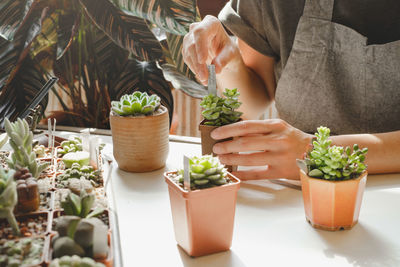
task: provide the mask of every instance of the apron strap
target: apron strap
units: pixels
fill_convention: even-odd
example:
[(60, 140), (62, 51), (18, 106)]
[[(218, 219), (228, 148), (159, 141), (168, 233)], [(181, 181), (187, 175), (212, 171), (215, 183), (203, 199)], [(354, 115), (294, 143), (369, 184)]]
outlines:
[(304, 6), (303, 16), (317, 18), (331, 21), (332, 20), (332, 16), (334, 4), (334, 0), (305, 0), (305, 8)]

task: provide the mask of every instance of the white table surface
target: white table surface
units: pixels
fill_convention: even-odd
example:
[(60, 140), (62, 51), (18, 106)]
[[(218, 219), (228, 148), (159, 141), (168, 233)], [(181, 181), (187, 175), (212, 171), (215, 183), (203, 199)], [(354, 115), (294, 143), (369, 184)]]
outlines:
[[(200, 145), (175, 142), (170, 142), (170, 152), (165, 168), (154, 172), (136, 174), (120, 171), (114, 161), (111, 179), (118, 216), (123, 263), (125, 267), (145, 266), (198, 267), (207, 266), (212, 267), (303, 266), (364, 266), (400, 266), (400, 174), (384, 175), (369, 175), (360, 213), (359, 222), (352, 230), (333, 232), (314, 229), (305, 220), (301, 191), (264, 180), (242, 183), (238, 195), (232, 246), (230, 251), (196, 258), (192, 258), (177, 246), (174, 236), (167, 185), (164, 181), (163, 172), (181, 168), (183, 154), (190, 155), (200, 155)], [(111, 137), (102, 137), (106, 143), (111, 143)], [(107, 145), (105, 150), (110, 150), (111, 146)]]

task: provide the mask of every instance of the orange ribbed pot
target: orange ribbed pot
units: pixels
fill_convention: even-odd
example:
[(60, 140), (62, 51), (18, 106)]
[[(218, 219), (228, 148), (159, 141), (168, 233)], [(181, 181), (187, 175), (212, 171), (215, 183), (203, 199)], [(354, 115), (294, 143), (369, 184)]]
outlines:
[(160, 106), (161, 111), (159, 114), (148, 116), (130, 116), (124, 117), (118, 115), (110, 111), (110, 124), (112, 133), (113, 147), (113, 155), (117, 162), (120, 169), (130, 172), (147, 172), (162, 168), (165, 164), (169, 149), (169, 118), (167, 108)]
[(164, 173), (165, 180), (168, 186), (175, 236), (177, 242), (189, 256), (201, 256), (223, 251), (229, 250), (232, 242), (237, 193), (240, 187), (240, 180), (229, 173), (229, 177), (232, 183), (224, 185), (200, 190), (186, 191), (167, 176), (175, 172)]
[(339, 181), (332, 181), (309, 177), (303, 170), (300, 170), (300, 174), (305, 212), (307, 221), (314, 227), (320, 229), (332, 231), (347, 229), (351, 229), (358, 221), (363, 194), (365, 188), (367, 177), (367, 171), (364, 171), (358, 178), (349, 180)]

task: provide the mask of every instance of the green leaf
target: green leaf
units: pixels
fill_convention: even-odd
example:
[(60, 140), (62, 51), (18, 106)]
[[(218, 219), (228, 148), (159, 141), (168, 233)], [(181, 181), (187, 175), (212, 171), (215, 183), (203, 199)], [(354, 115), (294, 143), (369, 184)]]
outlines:
[(323, 175), (323, 173), (318, 169), (314, 169), (312, 170), (307, 174), (311, 177), (322, 177)]
[[(38, 93), (45, 83), (45, 79), (36, 62), (29, 57), (26, 57), (19, 68), (19, 70), (9, 84), (4, 88), (0, 97), (0, 116), (10, 118), (10, 120), (15, 120), (20, 113), (26, 108), (26, 106), (31, 104), (33, 99)], [(46, 95), (40, 103), (43, 111), (47, 105), (47, 97)]]
[(137, 102), (132, 103), (132, 106), (131, 106), (134, 113), (140, 113), (142, 109), (142, 107), (141, 103)]
[(15, 34), (25, 19), (34, 1), (35, 0), (2, 0), (0, 4), (0, 38), (3, 38), (9, 41), (13, 40)]
[(205, 86), (201, 85), (187, 77), (176, 69), (176, 67), (170, 64), (163, 64), (161, 66), (164, 77), (167, 81), (171, 82), (174, 88), (180, 90), (181, 90), (186, 94), (192, 97), (196, 98), (201, 99), (208, 94), (208, 92)]
[(158, 41), (149, 29), (146, 22), (141, 18), (129, 15), (120, 10), (107, 0), (99, 0), (95, 1), (89, 0), (79, 0), (84, 5), (89, 16), (99, 27), (121, 47), (126, 49), (142, 60), (151, 60), (160, 59), (162, 56), (162, 49)]
[(176, 34), (184, 35), (188, 32), (189, 26), (191, 23), (196, 21), (196, 0), (132, 0), (128, 1), (124, 0), (112, 0), (116, 6), (122, 8), (125, 12), (145, 19), (156, 25), (166, 31)]

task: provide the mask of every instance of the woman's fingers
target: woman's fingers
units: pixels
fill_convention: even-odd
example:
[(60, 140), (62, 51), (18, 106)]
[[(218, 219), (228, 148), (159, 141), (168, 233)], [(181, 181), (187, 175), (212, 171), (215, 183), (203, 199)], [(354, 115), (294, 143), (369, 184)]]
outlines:
[(222, 163), (226, 165), (241, 166), (255, 166), (274, 165), (278, 163), (277, 160), (277, 155), (274, 155), (274, 153), (268, 152), (253, 152), (255, 153), (243, 154), (226, 154), (220, 155), (218, 156), (221, 162)]
[(222, 154), (242, 152), (253, 151), (270, 150), (271, 146), (268, 135), (255, 135), (251, 136), (238, 137), (232, 140), (227, 141), (215, 144), (213, 147), (213, 152), (217, 154)]
[(207, 82), (208, 76), (207, 67), (206, 65), (211, 63), (216, 58), (217, 72), (218, 72), (235, 56), (231, 55), (236, 52), (236, 57), (241, 55), (236, 45), (230, 38), (222, 26), (221, 22), (215, 17), (211, 16), (207, 16), (200, 22), (191, 24), (189, 32), (184, 37), (182, 50), (183, 58), (185, 62), (203, 84)]
[(211, 132), (211, 137), (216, 140), (229, 138), (231, 137), (244, 136), (250, 134), (264, 134), (271, 133), (275, 131), (280, 131), (285, 128), (287, 124), (285, 121), (278, 119), (272, 119), (268, 120), (254, 120), (242, 121), (224, 126), (218, 128)]

